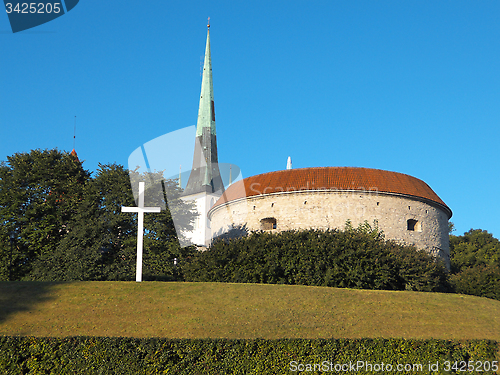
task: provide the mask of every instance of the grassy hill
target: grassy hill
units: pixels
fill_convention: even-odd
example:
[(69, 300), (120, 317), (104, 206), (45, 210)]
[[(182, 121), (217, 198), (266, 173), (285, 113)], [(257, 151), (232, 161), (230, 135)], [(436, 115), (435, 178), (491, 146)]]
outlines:
[(187, 338), (339, 338), (384, 337), (464, 339), (491, 339), (500, 341), (500, 301), (477, 297), (453, 294), (359, 290), (304, 286), (212, 283), (120, 282), (83, 282), (61, 283), (26, 282), (0, 282), (0, 335), (67, 336), (76, 335)]

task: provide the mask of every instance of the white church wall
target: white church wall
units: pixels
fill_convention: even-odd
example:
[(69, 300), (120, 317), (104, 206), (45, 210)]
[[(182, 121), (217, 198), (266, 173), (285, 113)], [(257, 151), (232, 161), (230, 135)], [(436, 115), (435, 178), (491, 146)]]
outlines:
[(206, 246), (210, 245), (212, 237), (211, 223), (207, 215), (207, 214), (216, 201), (220, 198), (221, 194), (214, 194), (201, 193), (183, 197), (182, 198), (184, 201), (195, 201), (195, 203), (197, 214), (193, 231), (187, 232), (188, 231), (183, 232), (187, 239), (193, 244), (197, 246)]

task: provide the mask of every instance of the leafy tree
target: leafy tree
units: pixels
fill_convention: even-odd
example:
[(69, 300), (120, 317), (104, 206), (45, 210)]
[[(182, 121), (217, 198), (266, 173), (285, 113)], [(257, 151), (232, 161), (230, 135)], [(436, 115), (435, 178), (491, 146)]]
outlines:
[(455, 228), (455, 224), (453, 222), (449, 221), (448, 224), (448, 232), (450, 236), (456, 229)]
[[(32, 270), (33, 263), (41, 256), (51, 253), (59, 244), (68, 231), (68, 224), (77, 210), (83, 195), (83, 188), (90, 175), (82, 166), (76, 157), (68, 153), (55, 150), (33, 150), (28, 153), (18, 153), (7, 158), (7, 162), (0, 163), (0, 237), (0, 255), (3, 266), (9, 264), (10, 248), (8, 239), (11, 232), (15, 233), (15, 249), (12, 255), (12, 273), (13, 279), (18, 280), (26, 279)], [(0, 279), (8, 279), (8, 267), (4, 266), (0, 271)]]
[(84, 196), (72, 220), (68, 225), (68, 233), (52, 253), (47, 254), (39, 258), (31, 278), (37, 280), (95, 280), (111, 278), (117, 278), (117, 274), (124, 274), (133, 275), (134, 231), (134, 222), (131, 215), (121, 214), (121, 206), (132, 206), (134, 202), (127, 171), (121, 166), (115, 165), (100, 165), (96, 177), (86, 183), (84, 189)]
[(492, 236), (493, 235), (484, 230), (476, 229), (471, 229), (462, 236), (450, 236), (450, 248), (452, 273), (456, 273), (471, 267), (482, 265), (489, 265), (500, 264), (500, 241)]
[[(176, 277), (173, 258), (181, 258), (190, 250), (181, 251), (170, 212), (167, 208), (163, 189), (153, 189), (150, 185), (162, 186), (162, 174), (158, 173), (144, 175), (134, 172), (129, 172), (120, 165), (100, 165), (96, 176), (87, 182), (84, 189), (84, 198), (79, 206), (73, 221), (68, 225), (68, 233), (54, 252), (39, 258), (32, 276), (36, 280), (135, 280), (137, 232), (137, 214), (121, 213), (121, 206), (135, 206), (133, 191), (130, 186), (138, 186), (138, 181), (146, 179), (146, 205), (160, 206), (166, 208), (159, 213), (144, 215), (144, 240), (143, 274), (145, 280), (152, 279), (168, 280)], [(182, 211), (187, 217), (192, 216), (191, 206), (180, 200), (167, 206)], [(176, 190), (174, 182), (166, 181), (167, 189)]]
[(456, 293), (460, 293), (486, 297), (500, 300), (500, 241), (484, 230), (476, 229), (472, 229), (461, 236), (450, 236), (451, 269), (452, 275), (450, 281)]

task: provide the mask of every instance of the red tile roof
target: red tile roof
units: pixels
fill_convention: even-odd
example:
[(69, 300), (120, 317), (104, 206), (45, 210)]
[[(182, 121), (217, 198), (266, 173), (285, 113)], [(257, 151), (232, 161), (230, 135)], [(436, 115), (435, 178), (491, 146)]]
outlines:
[(318, 167), (298, 169), (284, 170), (257, 175), (240, 180), (228, 187), (223, 195), (216, 203), (214, 207), (241, 198), (273, 193), (292, 191), (315, 190), (336, 190), (340, 191), (353, 190), (391, 193), (425, 199), (437, 203), (445, 209), (451, 218), (452, 212), (448, 207), (430, 187), (423, 181), (414, 177), (404, 174), (382, 170), (352, 167)]

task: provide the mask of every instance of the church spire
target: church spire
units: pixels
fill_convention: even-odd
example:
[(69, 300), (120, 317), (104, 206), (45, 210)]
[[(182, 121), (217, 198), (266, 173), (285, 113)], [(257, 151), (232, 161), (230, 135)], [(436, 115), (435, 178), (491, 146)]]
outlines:
[(200, 98), (196, 132), (195, 147), (192, 170), (185, 189), (184, 195), (196, 194), (201, 192), (212, 193), (219, 192), (223, 193), (224, 189), (218, 165), (216, 137), (215, 112), (214, 101), (210, 43), (210, 24), (208, 23), (205, 57), (204, 64)]
[(206, 47), (202, 82), (200, 98), (198, 115), (196, 137), (203, 135), (203, 128), (210, 128), (210, 133), (216, 135), (215, 124), (215, 112), (214, 105), (213, 82), (211, 62), (210, 43), (210, 25), (208, 22), (207, 29), (208, 27), (207, 34)]

